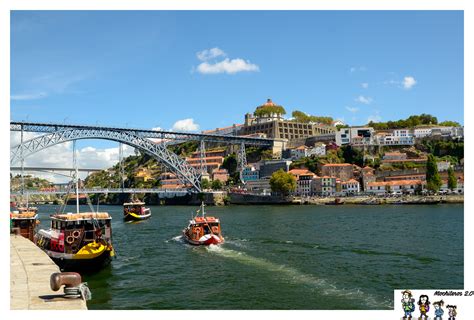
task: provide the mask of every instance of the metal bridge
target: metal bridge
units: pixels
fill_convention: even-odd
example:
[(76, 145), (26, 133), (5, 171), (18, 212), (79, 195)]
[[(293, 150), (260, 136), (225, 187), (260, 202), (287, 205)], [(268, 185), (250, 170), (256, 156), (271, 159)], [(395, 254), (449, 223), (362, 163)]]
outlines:
[[(10, 166), (10, 171), (32, 171), (51, 172), (60, 171), (67, 172), (71, 172), (76, 171), (76, 168), (67, 168), (47, 167), (20, 167)], [(102, 171), (105, 169), (89, 168), (77, 168), (77, 171), (82, 172), (88, 172), (86, 173), (93, 172), (97, 172)]]
[[(149, 139), (157, 139), (161, 141), (200, 141), (202, 148), (205, 142), (236, 144), (240, 144), (239, 160), (241, 160), (240, 169), (245, 162), (245, 145), (250, 145), (266, 147), (272, 146), (274, 140), (260, 138), (192, 133), (160, 131), (141, 129), (97, 126), (56, 124), (48, 123), (22, 122), (10, 122), (10, 131), (21, 131), (21, 144), (11, 147), (10, 156), (10, 164), (20, 160), (23, 168), (23, 159), (39, 151), (61, 143), (83, 139), (101, 139), (110, 140), (129, 145), (151, 156), (163, 164), (181, 180), (183, 184), (189, 185), (196, 191), (201, 192), (201, 176), (202, 172), (198, 172), (183, 159), (179, 157), (167, 148), (167, 143), (156, 143)], [(23, 142), (23, 132), (35, 132), (44, 134)]]
[[(139, 194), (148, 193), (157, 194), (161, 197), (167, 198), (186, 195), (190, 193), (190, 190), (184, 189), (168, 189), (158, 188), (154, 189), (146, 188), (141, 189), (139, 188), (92, 188), (88, 189), (78, 189), (78, 194), (98, 194), (121, 193)], [(73, 193), (76, 191), (66, 190), (24, 190), (24, 194), (31, 195), (43, 195), (64, 194)], [(11, 196), (18, 196), (22, 195), (22, 191), (11, 192)]]

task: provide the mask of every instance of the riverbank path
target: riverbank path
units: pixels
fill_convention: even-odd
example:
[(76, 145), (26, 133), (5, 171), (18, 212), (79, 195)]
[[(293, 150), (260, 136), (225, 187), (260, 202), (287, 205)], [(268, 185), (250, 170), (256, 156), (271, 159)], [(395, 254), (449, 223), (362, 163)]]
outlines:
[(60, 271), (57, 265), (39, 248), (29, 240), (21, 236), (11, 235), (10, 238), (10, 309), (15, 310), (27, 310), (31, 309), (42, 310), (86, 310), (87, 306), (85, 301), (81, 299), (70, 299), (64, 298), (62, 289), (56, 292), (50, 289), (50, 278), (51, 274)]

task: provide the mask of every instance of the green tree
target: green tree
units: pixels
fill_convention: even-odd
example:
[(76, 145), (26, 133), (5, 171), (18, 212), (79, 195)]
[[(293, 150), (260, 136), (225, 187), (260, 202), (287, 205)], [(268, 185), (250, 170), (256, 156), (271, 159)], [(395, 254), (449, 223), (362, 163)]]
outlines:
[(355, 164), (361, 166), (363, 166), (363, 152), (351, 147), (352, 146), (343, 146), (341, 147), (342, 153), (342, 157), (344, 158), (344, 162), (347, 163)]
[(437, 164), (435, 158), (432, 154), (429, 154), (428, 157), (426, 167), (426, 174), (427, 186), (428, 190), (433, 191), (437, 191), (441, 188), (442, 182), (437, 168)]
[(229, 173), (231, 175), (235, 173), (237, 169), (237, 161), (236, 156), (234, 153), (225, 157), (221, 166), (221, 168), (222, 168), (226, 169)]
[(213, 180), (211, 184), (211, 188), (214, 190), (218, 190), (222, 189), (222, 187), (223, 185), (221, 181), (216, 179), (217, 180)]
[(270, 184), (272, 192), (276, 192), (281, 194), (285, 196), (289, 195), (291, 191), (292, 192), (296, 190), (296, 180), (294, 176), (289, 173), (285, 172), (283, 169), (279, 169), (279, 170), (273, 173), (270, 179)]
[(269, 116), (273, 114), (282, 115), (286, 114), (286, 110), (282, 106), (278, 105), (264, 105), (257, 107), (253, 114), (256, 116), (261, 116), (259, 117), (265, 116)]
[(442, 121), (444, 122), (440, 122), (439, 125), (442, 126), (455, 127), (459, 127), (461, 126), (458, 122), (454, 121)]
[(454, 171), (452, 167), (451, 166), (448, 170), (448, 188), (452, 190), (456, 189), (457, 187), (457, 180), (454, 174)]
[(204, 191), (204, 189), (209, 189), (211, 185), (211, 184), (208, 179), (204, 178), (201, 181), (201, 187)]
[(292, 116), (295, 120), (297, 122), (307, 123), (312, 122), (324, 124), (329, 125), (331, 125), (333, 121), (333, 117), (323, 116), (319, 116), (309, 115), (301, 111), (297, 110), (296, 110), (292, 112)]

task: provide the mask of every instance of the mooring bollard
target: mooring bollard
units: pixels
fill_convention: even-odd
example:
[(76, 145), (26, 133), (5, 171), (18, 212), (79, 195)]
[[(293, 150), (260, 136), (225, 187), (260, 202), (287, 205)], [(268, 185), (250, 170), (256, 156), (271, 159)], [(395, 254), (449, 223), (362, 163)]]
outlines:
[(66, 298), (82, 298), (86, 300), (90, 300), (91, 296), (90, 290), (87, 286), (87, 283), (81, 283), (82, 279), (80, 274), (75, 272), (64, 272), (60, 273), (53, 273), (50, 278), (50, 286), (53, 291), (58, 291), (64, 284), (64, 293)]

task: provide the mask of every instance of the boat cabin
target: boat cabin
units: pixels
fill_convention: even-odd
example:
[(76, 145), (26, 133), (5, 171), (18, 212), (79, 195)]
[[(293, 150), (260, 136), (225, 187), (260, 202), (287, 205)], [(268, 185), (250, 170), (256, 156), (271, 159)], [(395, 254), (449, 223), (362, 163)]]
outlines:
[(37, 220), (37, 216), (36, 212), (25, 212), (21, 213), (17, 211), (13, 211), (15, 212), (10, 213), (11, 227), (11, 233), (20, 235), (34, 242), (35, 230), (38, 223), (39, 225), (39, 220)]
[(51, 216), (51, 230), (40, 230), (37, 235), (37, 244), (42, 247), (52, 251), (67, 253), (76, 253), (80, 248), (89, 243), (96, 241), (104, 240), (110, 243), (112, 238), (111, 223), (111, 216), (107, 213), (102, 213), (56, 214)]
[(130, 203), (125, 203), (123, 204), (124, 208), (124, 213), (133, 213), (138, 215), (142, 214), (144, 207), (145, 203), (141, 202), (132, 202)]
[(210, 234), (214, 234), (220, 237), (221, 233), (221, 229), (219, 219), (210, 216), (208, 217), (197, 217), (193, 220), (191, 220), (189, 228), (190, 232), (190, 238), (194, 240), (200, 239), (203, 235)]

